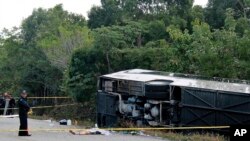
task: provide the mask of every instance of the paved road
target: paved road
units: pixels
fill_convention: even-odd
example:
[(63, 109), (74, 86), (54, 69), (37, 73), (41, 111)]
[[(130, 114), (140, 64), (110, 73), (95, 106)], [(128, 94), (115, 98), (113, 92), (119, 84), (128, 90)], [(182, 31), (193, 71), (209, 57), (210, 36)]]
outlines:
[[(72, 135), (72, 134), (68, 132), (44, 131), (35, 131), (31, 132), (32, 136), (30, 137), (21, 137), (17, 136), (17, 132), (16, 131), (12, 132), (1, 132), (2, 131), (7, 129), (14, 130), (18, 130), (19, 124), (19, 119), (17, 118), (0, 118), (0, 139), (2, 141), (163, 141), (163, 139), (159, 138), (152, 137), (146, 136), (141, 136), (127, 135), (115, 133), (110, 133), (112, 134), (107, 136), (103, 135)], [(45, 121), (41, 120), (37, 120), (29, 119), (29, 129), (58, 129), (62, 129), (77, 128), (74, 126), (67, 126), (59, 125), (58, 123), (54, 122)]]

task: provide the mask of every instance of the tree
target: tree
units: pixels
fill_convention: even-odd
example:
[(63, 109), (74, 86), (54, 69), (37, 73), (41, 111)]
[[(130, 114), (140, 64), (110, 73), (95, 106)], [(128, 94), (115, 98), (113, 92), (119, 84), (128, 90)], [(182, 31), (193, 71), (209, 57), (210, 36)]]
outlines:
[(204, 13), (205, 11), (201, 6), (197, 5), (196, 5), (192, 8), (192, 12), (191, 15), (193, 20), (197, 19), (203, 22), (205, 21), (205, 17)]
[(47, 59), (45, 55), (39, 48), (33, 47), (28, 47), (20, 37), (12, 33), (12, 35), (6, 38), (3, 43), (2, 46), (5, 51), (6, 56), (0, 66), (1, 78), (1, 86), (2, 90), (10, 91), (14, 93), (19, 93), (21, 89), (27, 89), (32, 94), (36, 96), (41, 96), (54, 95), (58, 94), (59, 88), (59, 84), (60, 78), (62, 74), (55, 68), (50, 66), (50, 64)]
[(226, 17), (226, 9), (228, 8), (232, 8), (235, 12), (234, 17), (237, 19), (241, 17), (249, 18), (250, 13), (249, 6), (250, 8), (250, 4), (249, 0), (209, 0), (208, 3), (208, 5), (206, 9), (206, 21), (214, 28), (222, 28), (224, 25), (224, 21)]
[(147, 37), (146, 42), (154, 40), (165, 39), (166, 39), (167, 34), (165, 28), (166, 30), (166, 26), (164, 22), (165, 21), (160, 20), (162, 21), (158, 20), (154, 20), (156, 21), (152, 21), (148, 23), (148, 27), (146, 27), (147, 32), (148, 31), (146, 35)]
[(86, 22), (84, 18), (80, 15), (69, 13), (67, 11), (63, 10), (62, 5), (58, 5), (53, 8), (48, 9), (48, 10), (40, 8), (33, 11), (32, 15), (23, 21), (22, 28), (23, 37), (26, 44), (30, 46), (41, 48), (47, 56), (51, 63), (58, 68), (63, 71), (66, 69), (71, 55), (74, 49), (85, 46), (88, 46), (92, 41), (91, 36), (89, 36), (89, 32), (90, 32), (86, 26)]
[(97, 75), (98, 77), (101, 73), (106, 72), (108, 72), (103, 70), (107, 70), (104, 61), (104, 57), (101, 51), (93, 48), (82, 48), (77, 50), (76, 50), (72, 56), (72, 57), (68, 71), (68, 78), (66, 81), (66, 92), (72, 96), (75, 99), (80, 102), (85, 102), (91, 100), (93, 100), (96, 89)]
[(6, 30), (0, 34), (0, 86), (2, 90), (12, 90), (17, 92), (19, 89), (26, 88), (37, 96), (56, 95), (63, 93), (70, 95), (80, 102), (85, 102), (94, 100), (98, 76), (116, 71), (137, 68), (196, 74), (212, 77), (224, 77), (246, 79), (250, 79), (250, 59), (249, 40), (250, 36), (249, 11), (249, 0), (210, 0), (207, 9), (200, 6), (193, 6), (193, 0), (101, 0), (102, 5), (93, 7), (89, 13), (89, 18), (88, 22), (80, 15), (67, 12), (59, 5), (49, 9), (38, 8), (33, 11), (32, 15), (24, 20), (20, 29), (10, 30)]
[(224, 24), (225, 22), (224, 28), (231, 31), (235, 31), (236, 25), (236, 20), (234, 18), (234, 10), (230, 8), (226, 9), (226, 16), (225, 20)]
[(88, 16), (89, 17), (88, 26), (91, 28), (95, 28), (103, 26), (120, 25), (126, 24), (129, 21), (137, 21), (144, 20), (148, 21), (155, 20), (162, 20), (166, 23), (169, 23), (169, 21), (172, 21), (172, 17), (178, 17), (185, 20), (190, 20), (190, 15), (193, 4), (193, 0), (138, 0), (101, 0), (102, 6), (96, 6), (91, 9)]
[(117, 6), (117, 2), (114, 0), (101, 0), (102, 6), (96, 6), (92, 7), (89, 13), (88, 14), (88, 19), (89, 17), (88, 23), (88, 27), (92, 29), (95, 28), (102, 27), (100, 26), (105, 26), (116, 25), (122, 23), (122, 18), (121, 9)]
[(243, 36), (245, 32), (246, 32), (250, 31), (250, 21), (246, 18), (242, 18), (244, 17), (240, 18), (235, 22), (237, 22), (236, 25), (235, 29), (236, 27), (236, 32), (241, 36)]

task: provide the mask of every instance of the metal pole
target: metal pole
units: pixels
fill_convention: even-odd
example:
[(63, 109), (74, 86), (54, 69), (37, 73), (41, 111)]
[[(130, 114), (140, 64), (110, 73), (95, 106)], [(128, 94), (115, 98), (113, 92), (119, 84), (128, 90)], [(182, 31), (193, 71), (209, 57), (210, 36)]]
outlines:
[(160, 102), (160, 123), (162, 123), (162, 102)]
[(9, 105), (9, 103), (10, 99), (6, 99), (4, 111), (4, 115), (6, 115)]

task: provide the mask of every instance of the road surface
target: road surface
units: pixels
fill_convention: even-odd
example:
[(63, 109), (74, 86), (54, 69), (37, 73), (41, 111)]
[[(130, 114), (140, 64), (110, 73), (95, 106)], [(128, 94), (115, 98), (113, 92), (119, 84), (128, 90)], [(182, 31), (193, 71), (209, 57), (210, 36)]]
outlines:
[[(16, 118), (0, 118), (0, 140), (3, 141), (58, 141), (110, 141), (164, 141), (163, 139), (154, 137), (146, 136), (133, 135), (129, 135), (118, 133), (110, 133), (112, 134), (107, 136), (105, 135), (73, 135), (67, 131), (36, 131), (34, 130), (55, 129), (67, 129), (78, 128), (75, 126), (70, 126), (60, 125), (56, 122), (52, 122), (43, 120), (38, 120), (30, 119), (28, 120), (29, 124), (29, 129), (33, 130), (35, 131), (29, 132), (33, 135), (30, 137), (21, 137), (17, 136), (17, 131), (12, 131), (14, 130), (18, 130), (19, 126), (19, 119), (18, 117)], [(5, 130), (13, 130), (9, 132)]]

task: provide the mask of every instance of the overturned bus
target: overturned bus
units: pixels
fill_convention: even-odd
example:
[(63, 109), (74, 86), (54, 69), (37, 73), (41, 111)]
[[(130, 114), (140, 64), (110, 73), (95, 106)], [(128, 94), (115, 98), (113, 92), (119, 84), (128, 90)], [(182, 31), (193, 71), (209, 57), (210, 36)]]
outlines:
[(137, 69), (133, 69), (114, 73), (101, 76), (99, 79), (97, 97), (97, 122), (100, 127), (109, 127), (116, 126), (120, 119), (128, 119), (133, 121), (139, 125), (162, 126), (213, 126), (239, 124), (250, 124), (250, 85), (249, 81), (237, 80), (232, 80), (217, 78), (208, 79), (193, 75), (178, 74), (147, 70)]

